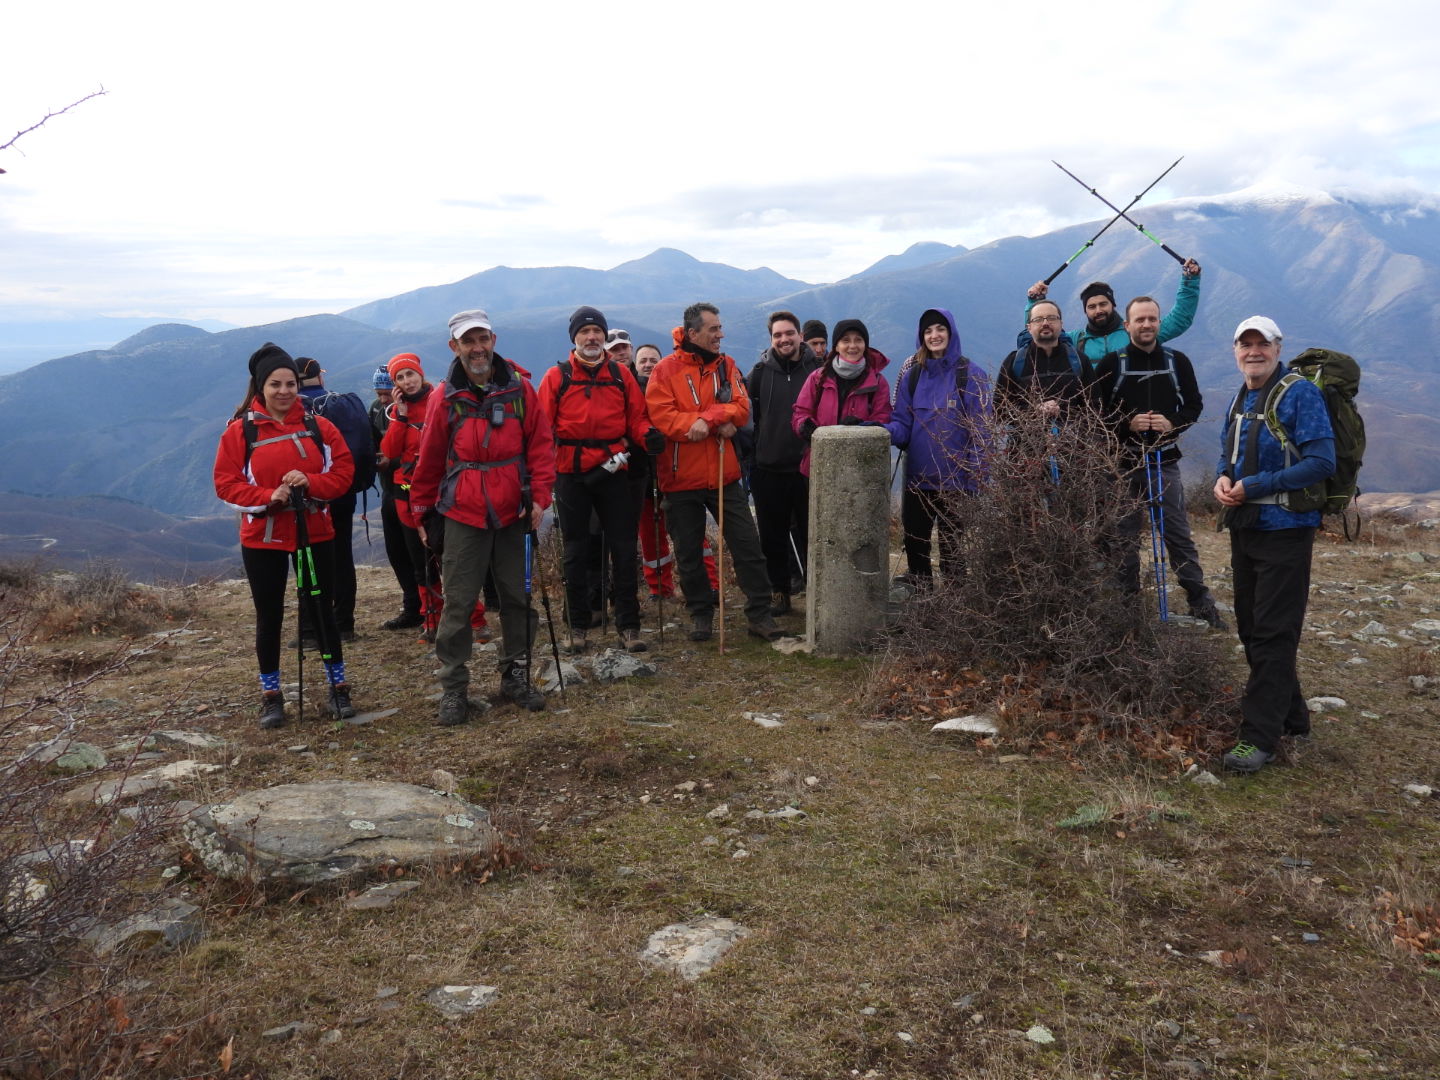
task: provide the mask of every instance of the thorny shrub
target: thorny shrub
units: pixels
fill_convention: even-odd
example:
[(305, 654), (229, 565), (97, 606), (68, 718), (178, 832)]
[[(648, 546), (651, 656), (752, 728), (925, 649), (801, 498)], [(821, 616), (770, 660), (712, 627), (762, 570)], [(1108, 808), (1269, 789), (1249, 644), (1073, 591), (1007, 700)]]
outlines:
[(188, 618), (195, 613), (195, 591), (187, 587), (150, 586), (133, 582), (118, 564), (94, 559), (79, 570), (40, 573), (33, 563), (0, 565), (0, 584), (6, 585), (32, 615), (32, 638), (37, 641), (48, 641), (83, 633), (93, 635), (103, 634), (138, 635)]
[[(1149, 563), (1150, 533), (1146, 508), (1120, 479), (1127, 467), (1118, 440), (1096, 410), (1077, 404), (1057, 423), (1043, 419), (1033, 398), (976, 433), (990, 445), (985, 483), (977, 496), (955, 496), (952, 505), (961, 530), (957, 557), (963, 572), (917, 594), (893, 639), (886, 675), (895, 683), (894, 663), (911, 663), (910, 700), (935, 693), (935, 683), (954, 685), (956, 674), (969, 668), (970, 704), (997, 705), (1008, 735), (1098, 732), (1150, 740), (1179, 725), (1204, 728), (1226, 696), (1217, 638), (1194, 626), (1160, 622)], [(1125, 520), (1138, 521), (1143, 553), (1140, 594), (1126, 592), (1121, 583)], [(993, 695), (987, 703), (972, 700), (980, 694)], [(1209, 741), (1202, 733), (1189, 741)]]

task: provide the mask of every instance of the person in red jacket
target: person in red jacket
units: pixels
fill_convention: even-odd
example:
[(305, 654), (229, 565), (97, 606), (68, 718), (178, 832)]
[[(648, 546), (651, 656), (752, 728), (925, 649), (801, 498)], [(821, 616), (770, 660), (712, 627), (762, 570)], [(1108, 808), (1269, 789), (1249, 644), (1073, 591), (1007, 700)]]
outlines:
[(606, 356), (607, 324), (603, 313), (584, 305), (571, 316), (569, 327), (573, 347), (567, 359), (546, 371), (536, 394), (552, 423), (557, 447), (556, 512), (564, 543), (564, 565), (572, 652), (585, 649), (591, 609), (587, 589), (591, 515), (597, 517), (603, 542), (610, 554), (610, 582), (620, 643), (630, 652), (644, 651), (637, 598), (636, 546), (638, 510), (631, 483), (631, 455), (663, 450), (663, 437), (650, 424), (638, 384), (627, 366)]
[[(264, 728), (280, 727), (286, 719), (280, 681), (280, 649), (288, 567), (298, 548), (297, 502), (303, 507), (315, 577), (322, 595), (329, 595), (334, 583), (334, 529), (326, 501), (347, 494), (353, 475), (352, 457), (339, 431), (327, 418), (308, 416), (299, 399), (299, 370), (292, 356), (278, 346), (267, 342), (250, 357), (247, 399), (220, 437), (213, 472), (216, 496), (241, 513), (240, 535), (242, 558), (256, 614), (255, 643), (262, 693), (259, 723)], [(309, 614), (318, 618), (319, 640), (324, 648), (331, 714), (342, 719), (355, 715), (345, 671), (342, 645), (331, 604), (319, 603)]]
[(499, 659), (502, 697), (532, 711), (544, 709), (544, 696), (531, 684), (529, 667), (538, 621), (528, 594), (527, 537), (536, 529), (550, 501), (555, 478), (555, 449), (551, 426), (534, 390), (515, 365), (495, 352), (497, 337), (484, 310), (458, 312), (449, 321), (449, 347), (456, 358), (427, 411), (419, 458), (411, 479), (410, 506), (425, 530), (443, 529), (442, 576), (447, 594), (435, 642), (443, 693), (437, 721), (443, 726), (464, 723), (469, 715), (467, 664), (474, 646), (468, 617), (481, 592), (486, 572), (492, 573), (498, 589), (502, 640)]
[(717, 351), (724, 336), (717, 307), (704, 302), (690, 305), (672, 336), (677, 348), (654, 369), (645, 393), (650, 419), (668, 441), (655, 463), (676, 553), (682, 589), (692, 618), (691, 640), (704, 641), (712, 636), (714, 603), (704, 570), (701, 556), (707, 512), (718, 519), (723, 498), (724, 542), (747, 600), (745, 608), (750, 634), (772, 642), (783, 635), (770, 613), (771, 601), (769, 578), (748, 501), (739, 482), (741, 468), (731, 440), (750, 417), (749, 395), (733, 359)]

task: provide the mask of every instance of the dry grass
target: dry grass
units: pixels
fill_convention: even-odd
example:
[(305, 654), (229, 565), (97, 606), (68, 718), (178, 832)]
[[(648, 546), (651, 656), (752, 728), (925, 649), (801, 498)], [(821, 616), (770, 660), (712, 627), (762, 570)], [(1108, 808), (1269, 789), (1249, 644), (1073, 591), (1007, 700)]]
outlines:
[[(1397, 544), (1317, 545), (1316, 586), (1302, 669), (1309, 693), (1344, 696), (1350, 707), (1316, 716), (1316, 738), (1286, 765), (1212, 789), (1183, 781), (1184, 756), (1140, 760), (1091, 747), (930, 735), (931, 718), (879, 719), (865, 701), (865, 665), (782, 656), (732, 630), (726, 657), (667, 632), (658, 679), (570, 689), (569, 711), (526, 715), (505, 706), (458, 730), (433, 727), (433, 661), (406, 635), (370, 630), (347, 654), (360, 708), (398, 706), (399, 714), (359, 729), (308, 721), (271, 734), (254, 729), (248, 598), (241, 583), (208, 589), (191, 638), (169, 643), (126, 678), (94, 687), (89, 723), (97, 741), (122, 737), (166, 707), (165, 726), (211, 730), (236, 740), (235, 763), (207, 794), (303, 779), (378, 778), (423, 782), (437, 766), (456, 774), (461, 791), (513, 822), (525, 859), (485, 881), (417, 868), (423, 886), (384, 911), (350, 912), (336, 891), (313, 890), (293, 900), (245, 895), (190, 871), (163, 887), (204, 907), (209, 937), (197, 950), (129, 959), (127, 1008), (155, 1031), (195, 1031), (185, 1059), (141, 1075), (220, 1075), (215, 1055), (233, 1036), (231, 1076), (302, 1078), (644, 1077), (745, 1078), (870, 1077), (1115, 1078), (1185, 1075), (1169, 1062), (1200, 1061), (1213, 1077), (1424, 1077), (1440, 1057), (1440, 985), (1424, 955), (1394, 946), (1377, 897), (1417, 913), (1440, 897), (1440, 801), (1405, 797), (1397, 782), (1440, 781), (1433, 698), (1412, 696), (1403, 676), (1434, 660), (1424, 641), (1394, 650), (1348, 638), (1372, 615), (1396, 631), (1440, 603), (1440, 580)], [(707, 977), (687, 985), (634, 959), (652, 930), (707, 912), (739, 919), (754, 932)], [(498, 985), (498, 1001), (468, 1021), (443, 1021), (420, 998), (442, 982)], [(362, 627), (394, 613), (384, 575), (362, 570)], [(1219, 597), (1229, 599), (1222, 538), (1196, 528)], [(260, 1031), (298, 1019), (316, 1027), (284, 1045), (261, 1040)], [(767, 731), (740, 718), (743, 711), (781, 712), (785, 726)], [(745, 818), (786, 804), (805, 810), (804, 822)], [(1059, 825), (1087, 805), (1104, 810), (1089, 828)], [(1047, 1047), (1022, 1036), (1035, 1023), (1055, 1033)], [(476, 690), (494, 678), (477, 658)], [(1240, 670), (1226, 638), (1220, 663)], [(705, 816), (724, 802), (729, 821)]]

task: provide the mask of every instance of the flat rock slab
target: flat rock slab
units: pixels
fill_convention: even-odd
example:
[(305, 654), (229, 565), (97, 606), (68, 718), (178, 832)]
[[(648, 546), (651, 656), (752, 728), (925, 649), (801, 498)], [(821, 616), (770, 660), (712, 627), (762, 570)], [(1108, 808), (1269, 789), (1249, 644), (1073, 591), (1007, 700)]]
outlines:
[(560, 674), (566, 686), (583, 684), (587, 681), (577, 666), (569, 660), (561, 660), (558, 676), (553, 658), (547, 658), (539, 663), (536, 669), (535, 682), (542, 692), (548, 694), (560, 689)]
[(373, 910), (387, 908), (399, 897), (420, 886), (420, 881), (403, 880), (381, 883), (370, 887), (362, 893), (347, 900), (345, 906), (352, 910)]
[(24, 748), (16, 762), (50, 765), (57, 769), (68, 772), (78, 772), (89, 771), (105, 767), (108, 761), (100, 748), (92, 744), (63, 737), (48, 741), (34, 743)]
[(352, 726), (363, 726), (399, 713), (398, 706), (386, 709), (367, 711), (346, 719), (345, 723)]
[(477, 985), (447, 985), (434, 988), (426, 995), (425, 1001), (449, 1019), (460, 1019), (469, 1016), (492, 1003), (498, 996), (498, 988), (493, 986)]
[(213, 734), (201, 732), (170, 730), (172, 731), (157, 731), (142, 741), (141, 748), (146, 750), (154, 748), (171, 748), (198, 751), (223, 751), (229, 746), (228, 740)]
[(230, 801), (201, 808), (184, 823), (184, 837), (211, 871), (225, 878), (256, 881), (272, 880), (308, 884), (362, 874), (376, 866), (493, 856), (499, 841), (487, 810), (414, 784), (333, 781), (284, 785), (243, 793)]
[(653, 665), (640, 660), (630, 653), (612, 648), (608, 648), (590, 659), (590, 669), (595, 680), (602, 683), (612, 683), (623, 679), (635, 677), (653, 677), (658, 671)]
[(179, 899), (168, 898), (148, 910), (125, 918), (116, 923), (92, 930), (84, 936), (100, 955), (108, 955), (119, 950), (140, 951), (162, 948), (181, 949), (197, 943), (203, 935), (203, 926), (197, 907)]
[(694, 981), (710, 969), (737, 943), (752, 932), (734, 920), (712, 916), (685, 923), (671, 924), (653, 933), (638, 956), (642, 961), (675, 972), (688, 981)]
[(998, 734), (998, 728), (993, 718), (980, 714), (969, 715), (949, 718), (932, 725), (931, 732), (938, 732), (954, 731), (990, 735)]
[(108, 805), (116, 802), (135, 799), (159, 791), (174, 783), (221, 770), (220, 764), (204, 763), (191, 759), (183, 759), (136, 775), (94, 783), (87, 781), (66, 794), (63, 800), (68, 803), (92, 802), (98, 805)]

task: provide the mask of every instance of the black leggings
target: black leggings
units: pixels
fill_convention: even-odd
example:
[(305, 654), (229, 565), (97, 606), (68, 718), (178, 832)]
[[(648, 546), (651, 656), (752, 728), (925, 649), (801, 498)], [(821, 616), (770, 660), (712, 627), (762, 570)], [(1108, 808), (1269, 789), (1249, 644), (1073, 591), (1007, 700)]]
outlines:
[[(242, 559), (256, 613), (255, 649), (260, 673), (279, 671), (284, 608), (286, 603), (288, 572), (294, 553), (281, 550), (242, 547)], [(310, 623), (314, 625), (315, 607), (319, 607), (320, 629), (318, 639), (323, 647), (328, 645), (329, 661), (343, 662), (342, 646), (334, 616), (333, 604), (325, 603), (311, 606), (308, 595), (305, 602)], [(316, 576), (322, 597), (331, 595), (334, 577), (334, 560), (333, 541), (322, 541), (311, 544)]]

